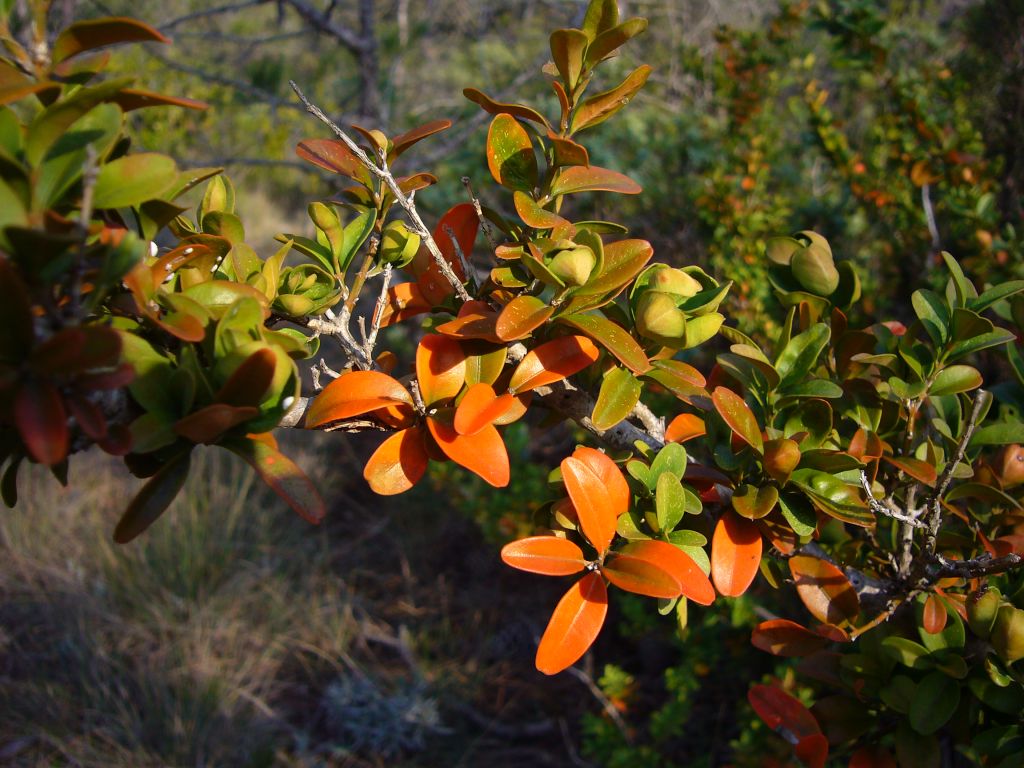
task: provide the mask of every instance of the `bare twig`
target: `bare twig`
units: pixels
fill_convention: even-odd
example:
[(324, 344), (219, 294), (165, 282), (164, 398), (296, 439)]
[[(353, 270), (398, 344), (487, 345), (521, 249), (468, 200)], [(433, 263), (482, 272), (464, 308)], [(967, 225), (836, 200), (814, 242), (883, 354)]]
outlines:
[(471, 180), (469, 176), (463, 176), (461, 180), (469, 195), (481, 227), (493, 253), (497, 247), (497, 242), (492, 230), (490, 222), (484, 214), (480, 200), (475, 194), (472, 185)]
[(420, 236), (445, 279), (449, 282), (461, 300), (468, 301), (472, 298), (440, 250), (431, 233), (424, 223), (410, 196), (404, 194), (384, 161), (379, 165), (369, 158), (362, 148), (357, 144), (321, 110), (309, 100), (294, 81), (289, 81), (291, 86), (305, 106), (307, 111), (329, 127), (367, 169), (387, 186), (397, 201), (405, 211), (414, 232)]
[(953, 577), (969, 579), (1006, 572), (1018, 567), (1024, 562), (1024, 558), (1016, 553), (1011, 553), (1001, 557), (994, 558), (987, 554), (974, 559), (962, 561), (949, 559), (941, 555), (935, 555), (935, 562), (937, 566), (929, 571), (929, 580), (934, 582), (944, 578)]
[(870, 483), (865, 472), (863, 470), (860, 475), (862, 488), (865, 492), (870, 510), (876, 514), (888, 517), (915, 528), (927, 528), (926, 524), (918, 519), (912, 512), (904, 512), (891, 505), (887, 505), (874, 497)]
[(595, 698), (600, 702), (605, 712), (619, 730), (626, 742), (632, 744), (633, 740), (627, 725), (618, 710), (595, 682), (591, 676), (575, 665), (565, 670), (571, 675), (584, 684)]
[(457, 239), (453, 229), (450, 225), (445, 224), (443, 230), (450, 240), (469, 283), (474, 293), (477, 289), (475, 278), (467, 256), (463, 251)]

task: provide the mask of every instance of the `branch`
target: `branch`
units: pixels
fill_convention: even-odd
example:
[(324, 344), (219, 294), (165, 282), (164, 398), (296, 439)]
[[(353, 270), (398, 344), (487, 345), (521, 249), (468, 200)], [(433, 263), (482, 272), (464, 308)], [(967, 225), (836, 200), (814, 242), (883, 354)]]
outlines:
[(381, 156), (379, 165), (371, 160), (361, 147), (357, 144), (321, 110), (308, 99), (294, 81), (288, 82), (310, 113), (330, 128), (334, 133), (369, 171), (383, 181), (405, 211), (412, 225), (412, 230), (419, 235), (445, 278), (451, 285), (462, 301), (468, 301), (472, 298), (450, 264), (441, 252), (431, 233), (420, 216), (411, 197), (406, 195), (401, 189), (387, 166), (385, 158)]
[(289, 5), (308, 23), (317, 30), (328, 34), (336, 39), (346, 48), (353, 53), (358, 54), (368, 49), (371, 45), (371, 41), (361, 37), (351, 30), (331, 21), (326, 14), (320, 12), (304, 0), (283, 0)]
[(929, 570), (929, 581), (934, 582), (944, 578), (953, 577), (969, 579), (992, 575), (1007, 572), (1023, 564), (1024, 560), (1018, 553), (1011, 553), (1004, 556), (995, 558), (987, 554), (966, 561), (952, 560), (940, 555), (935, 556), (936, 568)]

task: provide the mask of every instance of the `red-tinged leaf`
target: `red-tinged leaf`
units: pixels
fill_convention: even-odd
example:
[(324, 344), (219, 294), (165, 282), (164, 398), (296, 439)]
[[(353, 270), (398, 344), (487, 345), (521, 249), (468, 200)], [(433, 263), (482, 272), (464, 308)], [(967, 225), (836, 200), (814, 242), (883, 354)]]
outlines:
[(704, 408), (692, 399), (696, 397), (708, 398), (709, 394), (705, 388), (706, 381), (702, 375), (691, 366), (674, 360), (652, 360), (653, 368), (645, 376), (665, 388), (676, 397), (684, 402)]
[(766, 472), (781, 485), (785, 484), (798, 465), (801, 457), (801, 453), (797, 441), (785, 438), (772, 439), (764, 442), (764, 467)]
[(612, 499), (606, 490), (601, 477), (585, 462), (574, 457), (567, 457), (560, 463), (563, 481), (579, 517), (582, 532), (601, 555), (607, 551), (615, 534), (618, 515)]
[(500, 114), (493, 118), (488, 131), (486, 148), (488, 166), (495, 180), (500, 184), (510, 189), (530, 192), (537, 186), (538, 172), (536, 157), (530, 136), (523, 127), (512, 115)]
[(550, 45), (553, 61), (563, 81), (571, 93), (575, 88), (581, 75), (584, 64), (584, 57), (589, 41), (588, 36), (580, 30), (574, 29), (559, 29), (552, 32), (550, 36)]
[(56, 83), (48, 80), (34, 81), (27, 77), (13, 66), (4, 61), (0, 60), (0, 105), (5, 105), (19, 100), (27, 96), (45, 90), (58, 87)]
[(108, 423), (101, 407), (96, 403), (81, 396), (69, 395), (64, 399), (69, 413), (74, 419), (81, 431), (92, 440), (97, 441), (103, 440), (108, 435)]
[(383, 408), (404, 404), (411, 407), (412, 399), (408, 391), (396, 380), (385, 374), (373, 371), (354, 371), (343, 374), (329, 383), (314, 399), (307, 411), (305, 425), (307, 429), (368, 413)]
[(837, 626), (830, 624), (819, 624), (814, 627), (813, 631), (822, 637), (832, 642), (846, 643), (851, 641), (849, 633)]
[(766, 485), (758, 487), (745, 483), (738, 486), (734, 491), (732, 501), (732, 508), (741, 516), (749, 520), (756, 520), (767, 516), (775, 507), (779, 499), (779, 493), (776, 487), (772, 485)]
[(460, 391), (465, 381), (466, 371), (466, 354), (457, 340), (441, 335), (424, 336), (418, 346), (416, 356), (416, 374), (423, 401), (428, 407), (443, 400), (455, 397)]
[(604, 260), (599, 274), (591, 276), (587, 283), (575, 292), (572, 300), (573, 308), (578, 302), (583, 303), (583, 297), (591, 297), (613, 295), (626, 287), (642, 270), (653, 256), (653, 249), (649, 241), (636, 239), (626, 239), (604, 245)]
[(396, 179), (400, 190), (405, 194), (409, 195), (414, 192), (424, 189), (437, 183), (438, 181), (437, 177), (432, 174), (423, 172), (407, 176), (400, 177)]
[(694, 414), (684, 413), (674, 418), (667, 427), (665, 433), (665, 440), (669, 442), (677, 442), (682, 443), (706, 434), (706, 426), (704, 420)]
[(381, 327), (387, 327), (431, 310), (432, 305), (422, 293), (417, 283), (407, 282), (393, 286), (389, 288), (385, 304), (381, 314)]
[(536, 656), (536, 668), (545, 674), (552, 675), (562, 671), (578, 661), (595, 641), (603, 625), (607, 612), (607, 591), (602, 577), (599, 573), (590, 572), (574, 584), (558, 603), (541, 639)]
[(495, 330), (497, 337), (502, 341), (511, 341), (528, 337), (535, 330), (546, 322), (554, 312), (554, 308), (548, 305), (539, 298), (534, 296), (523, 294), (511, 300), (502, 310), (497, 319)]
[(848, 768), (898, 768), (897, 763), (889, 751), (882, 747), (874, 746), (865, 746), (858, 749), (851, 757)]
[(202, 408), (175, 422), (173, 428), (175, 433), (197, 444), (214, 444), (229, 430), (259, 415), (259, 409), (251, 406), (238, 407), (220, 403), (215, 403)]
[(324, 169), (353, 179), (366, 184), (370, 182), (369, 172), (345, 143), (337, 139), (307, 139), (299, 143), (296, 148), (296, 156)]
[(402, 430), (388, 437), (371, 456), (364, 469), (364, 477), (374, 492), (381, 495), (394, 495), (409, 490), (421, 479), (426, 470), (429, 460), (424, 444), (424, 436), (420, 428), (414, 427)]
[(590, 339), (582, 336), (564, 336), (542, 344), (527, 353), (514, 371), (509, 383), (509, 391), (518, 394), (559, 381), (580, 371), (592, 364), (599, 356), (599, 350)]
[(462, 435), (472, 435), (492, 424), (512, 407), (515, 401), (514, 396), (507, 393), (497, 396), (494, 390), (488, 383), (478, 383), (469, 388), (456, 409), (454, 420), (455, 431)]
[(858, 429), (851, 440), (847, 452), (849, 453), (860, 461), (864, 461), (881, 458), (884, 452), (882, 442), (876, 433)]
[(68, 327), (56, 333), (32, 351), (32, 368), (40, 374), (56, 376), (70, 376), (94, 368), (107, 368), (116, 365), (119, 361), (122, 346), (120, 334), (112, 328), (105, 326)]
[(541, 207), (531, 196), (521, 191), (515, 191), (513, 197), (515, 208), (520, 217), (527, 226), (540, 230), (545, 230), (559, 227), (572, 226), (569, 221), (554, 212)]
[(63, 30), (58, 36), (51, 49), (51, 59), (55, 64), (86, 51), (110, 45), (135, 42), (154, 42), (169, 43), (170, 39), (152, 27), (135, 19), (124, 17), (108, 17), (91, 20), (75, 22)]
[(763, 453), (764, 448), (761, 430), (753, 413), (741, 397), (725, 387), (717, 387), (712, 394), (712, 399), (716, 410), (733, 432), (760, 454)]
[(453, 428), (429, 417), (427, 422), (431, 434), (445, 455), (454, 462), (473, 472), (494, 487), (504, 487), (508, 485), (510, 474), (509, 460), (506, 448), (502, 439), (495, 427), (489, 425), (472, 435), (460, 435)]
[(592, 338), (604, 347), (624, 365), (636, 374), (642, 374), (651, 370), (651, 364), (639, 343), (622, 327), (601, 315), (595, 314), (574, 314), (560, 316), (559, 321), (578, 329)]
[(909, 476), (929, 486), (934, 486), (937, 479), (937, 474), (936, 469), (933, 465), (918, 459), (907, 456), (902, 457), (886, 456), (882, 456), (883, 460), (895, 466)]
[(573, 166), (589, 166), (590, 162), (588, 150), (582, 145), (568, 138), (559, 136), (552, 131), (549, 131), (547, 137), (553, 149), (554, 165), (558, 167)]
[(790, 557), (788, 564), (799, 596), (812, 615), (824, 623), (839, 625), (854, 620), (860, 611), (858, 595), (844, 573), (835, 566), (819, 558), (803, 555)]
[(660, 544), (678, 551), (673, 545), (653, 540), (628, 544), (619, 550), (608, 555), (601, 567), (601, 571), (610, 582), (621, 589), (640, 595), (668, 599), (682, 595), (682, 588), (676, 577), (662, 566), (658, 560), (639, 551), (633, 552), (646, 544)]
[(645, 84), (652, 70), (649, 65), (641, 65), (627, 76), (625, 80), (616, 87), (587, 99), (574, 112), (572, 122), (572, 129), (573, 133), (598, 125), (622, 109)]
[(829, 745), (826, 736), (820, 733), (810, 735), (800, 739), (794, 747), (794, 753), (799, 760), (809, 768), (824, 768), (828, 755)]
[(22, 382), (14, 399), (14, 422), (30, 457), (37, 462), (49, 466), (57, 465), (68, 457), (70, 438), (65, 409), (61, 395), (53, 385), (45, 381)]
[(754, 629), (751, 640), (752, 644), (761, 650), (780, 657), (803, 657), (822, 649), (828, 645), (828, 639), (794, 622), (784, 619), (776, 619), (763, 622)]
[(388, 156), (389, 163), (393, 161), (415, 144), (424, 139), (447, 129), (453, 124), (447, 119), (437, 119), (429, 122), (412, 129), (400, 135), (392, 140), (392, 149)]
[(639, 194), (642, 190), (641, 186), (625, 175), (609, 169), (591, 165), (592, 166), (573, 166), (562, 169), (552, 186), (550, 193), (552, 197), (575, 193), (594, 191), (606, 191), (624, 194)]
[(578, 446), (573, 453), (572, 457), (579, 460), (594, 472), (602, 483), (617, 517), (628, 511), (631, 498), (631, 493), (627, 481), (619, 468), (611, 458), (601, 451), (584, 446)]
[(922, 625), (925, 631), (930, 634), (937, 634), (943, 631), (946, 625), (947, 619), (947, 613), (945, 605), (939, 597), (935, 594), (930, 594), (924, 604), (922, 619)]
[(711, 572), (715, 587), (724, 596), (736, 597), (743, 594), (749, 587), (758, 572), (762, 551), (762, 537), (756, 524), (729, 510), (718, 521), (712, 538)]
[(320, 524), (326, 512), (324, 502), (307, 476), (292, 460), (263, 441), (244, 438), (233, 438), (223, 441), (221, 445), (242, 458), (254, 468), (264, 482), (298, 514), (310, 524)]
[(193, 99), (162, 94), (142, 89), (126, 88), (114, 94), (110, 101), (117, 104), (124, 112), (134, 111), (138, 109), (163, 106), (171, 106), (197, 110), (206, 110), (210, 106), (205, 102)]
[[(461, 261), (454, 246), (457, 242), (462, 254), (468, 261), (471, 257), (479, 225), (479, 219), (471, 202), (455, 205), (441, 217), (433, 233), (433, 237), (442, 255), (460, 281), (467, 279)], [(412, 265), (412, 271), (418, 275), (418, 286), (425, 299), (433, 305), (442, 304), (455, 290), (442, 273), (438, 265), (426, 247), (422, 245)], [(455, 241), (448, 233), (450, 229), (455, 234)]]
[(518, 104), (497, 102), (475, 88), (466, 88), (462, 92), (467, 99), (477, 104), (486, 112), (493, 115), (506, 114), (538, 123), (550, 129), (550, 125), (544, 116), (532, 108)]
[(171, 504), (182, 488), (188, 475), (190, 467), (191, 450), (177, 455), (168, 461), (149, 479), (132, 500), (115, 528), (113, 538), (116, 543), (123, 544), (130, 542), (148, 528)]
[(191, 343), (201, 342), (205, 336), (205, 325), (199, 318), (186, 312), (171, 312), (158, 319), (153, 318), (157, 325), (170, 334), (183, 341)]
[(789, 733), (787, 740), (791, 737), (799, 741), (811, 736), (821, 735), (820, 727), (810, 710), (797, 699), (774, 686), (755, 684), (748, 690), (748, 700), (755, 712), (773, 731), (780, 732), (785, 731)]
[(277, 364), (277, 356), (271, 348), (263, 347), (254, 352), (238, 366), (214, 397), (216, 401), (232, 406), (258, 406), (272, 383)]
[(568, 540), (554, 536), (534, 536), (509, 543), (501, 550), (501, 558), (509, 566), (532, 573), (555, 576), (571, 575), (584, 569), (587, 564), (582, 551), (576, 544)]

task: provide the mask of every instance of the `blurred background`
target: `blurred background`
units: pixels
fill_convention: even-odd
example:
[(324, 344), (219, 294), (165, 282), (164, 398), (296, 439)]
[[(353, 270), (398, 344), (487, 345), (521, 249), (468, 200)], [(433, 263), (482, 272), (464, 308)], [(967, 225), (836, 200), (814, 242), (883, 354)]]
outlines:
[[(549, 680), (532, 669), (536, 641), (564, 585), (507, 571), (496, 556), (503, 542), (530, 529), (532, 512), (547, 498), (546, 475), (580, 436), (517, 424), (506, 433), (514, 468), (512, 486), (498, 493), (451, 465), (433, 466), (426, 482), (396, 502), (372, 497), (361, 478), (362, 459), (379, 437), (293, 434), (289, 446), (332, 502), (328, 523), (314, 530), (266, 496), (247, 471), (212, 451), (172, 511), (130, 546), (114, 547), (109, 536), (133, 484), (101, 457), (77, 457), (68, 491), (40, 473), (24, 480), (19, 508), (0, 515), (0, 765), (161, 766), (760, 766), (789, 751), (754, 718), (744, 700), (748, 684), (768, 674), (786, 675), (786, 662), (751, 650), (748, 632), (765, 608), (783, 601), (764, 584), (738, 600), (692, 613), (684, 630), (640, 598), (616, 600), (606, 632), (578, 669)], [(814, 228), (857, 265), (866, 287), (862, 318), (907, 318), (912, 290), (939, 278), (934, 266), (942, 249), (957, 255), (978, 285), (1024, 277), (1022, 199), (1024, 180), (1024, 0), (853, 0), (781, 3), (758, 0), (620, 0), (621, 14), (647, 16), (650, 30), (604, 70), (601, 91), (643, 62), (655, 67), (647, 86), (618, 117), (594, 130), (589, 142), (593, 162), (628, 173), (645, 188), (639, 197), (594, 194), (576, 213), (619, 221), (654, 244), (656, 260), (695, 265), (736, 282), (726, 314), (755, 337), (770, 337), (779, 318), (764, 275), (763, 242), (773, 235)], [(54, 0), (54, 25), (98, 15), (130, 15), (159, 27), (174, 44), (118, 51), (114, 67), (154, 90), (207, 101), (207, 112), (170, 109), (133, 112), (136, 147), (168, 152), (184, 167), (223, 165), (235, 183), (248, 241), (270, 254), (277, 232), (309, 233), (306, 205), (335, 193), (335, 182), (293, 154), (299, 139), (325, 135), (288, 88), (292, 79), (336, 121), (396, 133), (444, 116), (455, 125), (403, 156), (401, 171), (430, 170), (441, 183), (416, 195), (427, 222), (467, 196), (460, 177), (468, 176), (486, 206), (509, 205), (492, 191), (483, 153), (488, 116), (461, 95), (464, 86), (553, 112), (554, 98), (543, 74), (549, 31), (581, 22), (584, 0), (108, 0)]]

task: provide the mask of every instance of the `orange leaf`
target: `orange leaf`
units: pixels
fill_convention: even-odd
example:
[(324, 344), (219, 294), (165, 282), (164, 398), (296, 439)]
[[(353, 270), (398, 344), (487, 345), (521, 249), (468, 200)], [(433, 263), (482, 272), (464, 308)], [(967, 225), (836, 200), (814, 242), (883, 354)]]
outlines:
[(931, 634), (937, 634), (943, 631), (946, 625), (947, 619), (947, 612), (945, 606), (937, 594), (932, 594), (928, 596), (923, 608), (922, 625), (925, 631)]
[(798, 741), (808, 737), (821, 734), (820, 726), (810, 711), (797, 699), (774, 686), (757, 684), (752, 686), (748, 692), (748, 701), (759, 717), (773, 730), (778, 732), (783, 729)]
[(895, 466), (911, 477), (929, 486), (933, 486), (937, 479), (937, 475), (936, 468), (932, 465), (916, 458), (905, 456), (901, 457), (887, 456), (882, 456), (883, 460)]
[(436, 327), (437, 332), (451, 337), (465, 339), (481, 339), (499, 344), (500, 340), (496, 333), (496, 322), (499, 315), (484, 302), (468, 301), (461, 307), (457, 318)]
[(622, 589), (642, 595), (661, 598), (673, 598), (683, 594), (683, 588), (678, 575), (681, 570), (678, 555), (687, 556), (673, 545), (662, 541), (650, 540), (629, 543), (608, 557), (601, 570), (609, 581)]
[(508, 565), (527, 572), (556, 576), (576, 574), (587, 566), (582, 550), (574, 542), (554, 536), (534, 536), (509, 543), (501, 550), (501, 558)]
[(430, 311), (432, 305), (423, 295), (417, 283), (407, 282), (392, 286), (388, 291), (385, 304), (381, 314), (381, 326), (386, 327), (398, 323), (415, 316)]
[(396, 380), (385, 374), (373, 371), (354, 371), (343, 374), (329, 383), (313, 401), (306, 414), (305, 427), (309, 428), (367, 413), (378, 409), (401, 404), (411, 406), (412, 400), (407, 390)]
[(562, 671), (572, 665), (590, 648), (600, 631), (607, 613), (607, 590), (600, 574), (591, 572), (574, 584), (558, 603), (542, 637), (537, 651), (536, 668), (545, 674), (552, 675)]
[(627, 482), (621, 471), (612, 459), (602, 452), (595, 449), (579, 445), (573, 453), (573, 457), (579, 460), (590, 468), (600, 479), (611, 501), (613, 510), (618, 518), (628, 510), (631, 498), (631, 493)]
[(812, 556), (799, 555), (793, 557), (788, 561), (798, 594), (810, 612), (820, 621), (836, 625), (853, 620), (859, 612), (859, 599), (855, 590), (843, 572), (830, 563)]
[(509, 383), (509, 390), (514, 393), (521, 393), (559, 381), (582, 370), (597, 360), (600, 353), (596, 345), (588, 338), (584, 336), (573, 335), (561, 337), (540, 345), (529, 352), (521, 361), (514, 372)]
[(781, 485), (785, 484), (799, 463), (801, 455), (798, 443), (788, 438), (779, 438), (764, 442), (764, 463), (765, 471)]
[(428, 458), (423, 442), (423, 434), (420, 428), (414, 427), (397, 432), (390, 436), (381, 444), (368, 461), (364, 469), (364, 476), (373, 491), (381, 495), (395, 495), (410, 489), (421, 479), (428, 465)]
[(823, 648), (828, 644), (829, 639), (794, 622), (784, 619), (776, 619), (763, 622), (753, 630), (751, 642), (757, 648), (777, 656), (788, 657), (803, 657)]
[(454, 420), (455, 431), (462, 435), (471, 435), (478, 432), (502, 416), (511, 408), (515, 401), (515, 397), (507, 393), (497, 397), (492, 386), (485, 383), (478, 383), (469, 388), (456, 409)]
[(743, 398), (726, 388), (721, 386), (716, 388), (712, 394), (712, 399), (715, 407), (719, 414), (734, 433), (747, 443), (759, 453), (763, 453), (764, 446), (760, 428), (753, 413)]
[(548, 305), (539, 298), (529, 295), (520, 295), (515, 298), (503, 308), (497, 320), (495, 331), (499, 339), (503, 341), (510, 341), (527, 337), (536, 329), (545, 323), (554, 312), (554, 308)]
[(757, 574), (762, 552), (762, 537), (756, 524), (728, 510), (720, 519), (715, 529), (712, 542), (711, 571), (715, 586), (722, 595), (733, 597), (743, 594), (748, 588)]
[(427, 423), (431, 434), (441, 449), (448, 458), (476, 474), (494, 487), (503, 487), (508, 484), (510, 475), (509, 458), (501, 436), (495, 428), (489, 425), (472, 435), (460, 435), (451, 427), (433, 418), (428, 418)]
[(427, 335), (420, 341), (416, 355), (416, 372), (420, 390), (424, 403), (428, 406), (455, 397), (462, 388), (465, 381), (466, 369), (466, 356), (459, 342), (442, 335)]
[(667, 427), (665, 433), (665, 440), (669, 442), (677, 442), (682, 443), (694, 438), (706, 435), (706, 428), (704, 420), (694, 414), (684, 413), (674, 418)]
[[(433, 237), (442, 255), (460, 280), (465, 280), (466, 276), (452, 239), (447, 230), (451, 229), (463, 255), (468, 260), (471, 256), (479, 225), (479, 221), (472, 203), (462, 203), (453, 207), (442, 216), (433, 233)], [(422, 246), (412, 265), (413, 272), (418, 275), (418, 285), (425, 299), (433, 305), (441, 304), (449, 296), (453, 294), (454, 289), (441, 272), (436, 262), (425, 246)]]
[(590, 542), (601, 555), (607, 551), (615, 534), (618, 515), (611, 499), (600, 476), (587, 464), (575, 457), (567, 457), (561, 463), (561, 471), (566, 488), (579, 517), (582, 531)]

